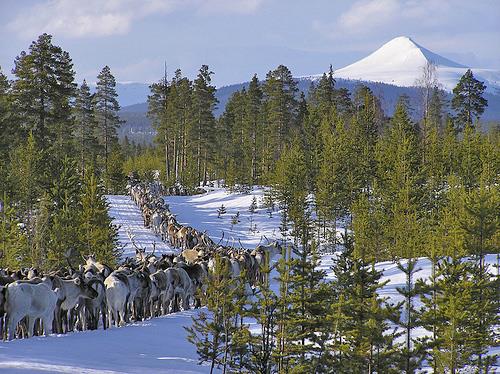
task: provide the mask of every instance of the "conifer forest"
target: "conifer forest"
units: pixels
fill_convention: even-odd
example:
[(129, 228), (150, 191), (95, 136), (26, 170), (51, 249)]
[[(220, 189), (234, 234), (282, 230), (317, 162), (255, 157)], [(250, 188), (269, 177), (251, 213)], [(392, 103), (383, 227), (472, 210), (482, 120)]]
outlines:
[[(216, 97), (215, 73), (204, 63), (192, 79), (178, 69), (171, 75), (160, 71), (147, 96), (147, 115), (156, 133), (153, 144), (141, 144), (117, 136), (122, 122), (114, 73), (105, 65), (96, 76), (78, 83), (71, 55), (55, 43), (51, 34), (43, 33), (15, 57), (12, 79), (0, 69), (0, 331), (6, 348), (12, 339), (35, 335), (109, 329), (165, 315), (193, 310), (180, 333), (194, 351), (202, 372), (247, 373), (494, 373), (499, 370), (500, 322), (500, 122), (485, 126), (482, 116), (488, 106), (485, 84), (469, 68), (453, 89), (451, 101), (438, 83), (435, 64), (426, 64), (418, 82), (419, 104), (402, 94), (390, 115), (383, 110), (382, 97), (360, 81), (353, 90), (339, 87), (331, 65), (303, 92), (289, 67), (281, 64), (263, 76), (248, 76), (248, 84), (233, 93), (222, 109)], [(212, 204), (210, 220), (235, 228), (242, 227), (260, 243), (247, 247), (236, 234), (207, 232), (200, 222), (182, 222), (169, 196), (206, 196), (221, 189), (228, 197)], [(125, 239), (135, 246), (128, 258), (122, 236), (126, 228), (114, 222), (109, 206), (117, 195), (126, 195), (157, 239), (171, 248), (171, 252), (143, 250), (130, 231)], [(22, 314), (14, 325), (15, 290), (42, 284), (50, 295), (39, 299), (56, 300), (46, 316)], [(387, 277), (380, 264), (393, 269), (404, 280), (391, 297), (386, 294)], [(82, 293), (69, 307), (59, 297), (67, 281), (78, 286)], [(123, 310), (114, 309), (112, 289), (120, 282), (127, 285)], [(250, 196), (246, 209), (237, 212), (232, 208), (230, 196)], [(261, 234), (265, 222), (275, 222), (276, 241)], [(100, 296), (97, 310), (90, 306)]]

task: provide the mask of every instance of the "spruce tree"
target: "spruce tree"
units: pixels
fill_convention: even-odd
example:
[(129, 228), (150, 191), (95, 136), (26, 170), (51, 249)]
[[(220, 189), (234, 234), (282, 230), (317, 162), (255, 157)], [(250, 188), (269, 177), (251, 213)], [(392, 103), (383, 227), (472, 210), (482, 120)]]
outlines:
[(220, 208), (217, 210), (218, 216), (218, 218), (222, 218), (220, 217), (225, 214), (227, 211), (223, 204), (222, 204)]

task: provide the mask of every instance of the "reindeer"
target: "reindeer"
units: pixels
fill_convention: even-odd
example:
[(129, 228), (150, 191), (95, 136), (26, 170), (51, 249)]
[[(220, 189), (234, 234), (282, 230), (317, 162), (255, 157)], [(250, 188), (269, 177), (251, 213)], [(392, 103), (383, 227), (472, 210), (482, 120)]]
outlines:
[(29, 338), (33, 335), (35, 322), (38, 317), (42, 320), (45, 335), (47, 335), (52, 328), (52, 324), (54, 316), (54, 312), (59, 295), (59, 289), (52, 290), (49, 285), (43, 282), (37, 284), (13, 282), (6, 287), (5, 294), (5, 308), (7, 315), (6, 322), (9, 340), (13, 339), (17, 325), (23, 318), (27, 317), (27, 334)]
[(56, 325), (58, 333), (64, 333), (63, 325), (63, 321), (65, 322), (66, 332), (70, 331), (71, 323), (70, 312), (78, 303), (82, 299), (92, 299), (98, 296), (97, 291), (91, 287), (93, 284), (87, 284), (81, 276), (74, 279), (64, 279), (58, 276), (54, 276), (52, 279), (52, 289), (59, 289), (59, 295), (56, 312)]

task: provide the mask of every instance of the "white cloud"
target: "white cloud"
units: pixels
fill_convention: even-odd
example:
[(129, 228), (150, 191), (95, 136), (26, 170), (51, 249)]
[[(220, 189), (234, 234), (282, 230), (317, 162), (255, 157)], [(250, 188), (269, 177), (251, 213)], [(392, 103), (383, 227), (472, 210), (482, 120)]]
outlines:
[(431, 27), (439, 25), (443, 28), (443, 20), (449, 20), (450, 18), (448, 13), (451, 5), (449, 0), (442, 0), (438, 1), (432, 0), (361, 0), (352, 4), (350, 8), (339, 16), (333, 23), (328, 23), (317, 21), (313, 22), (313, 28), (318, 31), (334, 39), (349, 37), (355, 37), (373, 36), (373, 33), (390, 30), (402, 30), (417, 26), (420, 28)]
[(371, 0), (369, 1), (363, 1), (355, 3), (350, 9), (339, 17), (338, 23), (339, 29), (350, 30), (358, 30), (369, 29), (385, 23), (396, 15), (400, 9), (401, 4), (396, 0)]
[(247, 14), (255, 12), (264, 0), (44, 0), (44, 1), (24, 10), (7, 25), (8, 29), (23, 37), (30, 38), (41, 33), (46, 32), (60, 36), (76, 38), (83, 37), (95, 37), (127, 34), (134, 22), (141, 19), (154, 14), (167, 14), (180, 9), (190, 8), (198, 10), (202, 13), (232, 13)]
[(223, 13), (250, 14), (255, 13), (259, 8), (263, 2), (263, 0), (207, 0), (201, 1), (200, 8), (201, 12), (206, 14)]

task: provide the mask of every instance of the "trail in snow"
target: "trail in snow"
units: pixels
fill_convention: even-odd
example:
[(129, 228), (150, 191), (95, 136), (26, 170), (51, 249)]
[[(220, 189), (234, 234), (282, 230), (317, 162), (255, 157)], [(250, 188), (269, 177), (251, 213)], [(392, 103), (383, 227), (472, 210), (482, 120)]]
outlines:
[(105, 197), (110, 205), (109, 212), (114, 224), (118, 226), (118, 236), (119, 244), (123, 249), (122, 257), (131, 257), (135, 256), (135, 248), (129, 237), (129, 233), (132, 235), (137, 246), (145, 248), (149, 254), (155, 246), (155, 254), (168, 253), (177, 253), (177, 250), (172, 248), (166, 243), (162, 241), (160, 236), (155, 235), (149, 228), (145, 228), (141, 212), (139, 209), (128, 195), (109, 195)]

